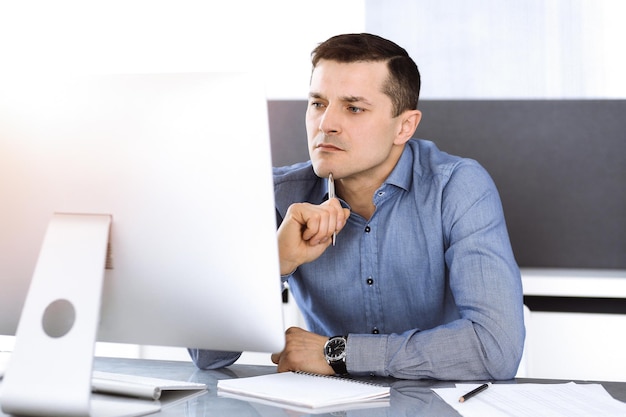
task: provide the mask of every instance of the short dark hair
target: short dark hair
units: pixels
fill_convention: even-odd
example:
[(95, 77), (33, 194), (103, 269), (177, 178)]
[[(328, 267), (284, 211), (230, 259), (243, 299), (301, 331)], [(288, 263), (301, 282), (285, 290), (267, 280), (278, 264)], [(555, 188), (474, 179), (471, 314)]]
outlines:
[(392, 99), (394, 118), (406, 110), (413, 110), (417, 108), (421, 83), (418, 67), (405, 50), (393, 42), (379, 36), (367, 33), (358, 34), (343, 34), (332, 37), (318, 45), (311, 54), (313, 70), (322, 59), (344, 63), (375, 61), (382, 61), (387, 62), (389, 77), (383, 87), (383, 92)]

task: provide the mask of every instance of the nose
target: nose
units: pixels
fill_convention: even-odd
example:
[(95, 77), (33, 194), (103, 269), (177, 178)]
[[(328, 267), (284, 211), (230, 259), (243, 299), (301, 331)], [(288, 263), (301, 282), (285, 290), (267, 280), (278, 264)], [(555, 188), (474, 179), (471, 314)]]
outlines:
[(339, 115), (334, 106), (328, 105), (320, 119), (319, 130), (326, 135), (332, 135), (340, 133), (340, 119)]

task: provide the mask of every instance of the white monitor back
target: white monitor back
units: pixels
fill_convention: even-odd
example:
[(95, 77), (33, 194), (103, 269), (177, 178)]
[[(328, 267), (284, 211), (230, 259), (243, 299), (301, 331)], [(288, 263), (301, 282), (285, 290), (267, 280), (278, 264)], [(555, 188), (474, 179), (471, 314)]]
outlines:
[(6, 80), (0, 88), (0, 315), (0, 334), (14, 334), (48, 222), (56, 212), (112, 215), (109, 257), (104, 282), (98, 340), (127, 343), (270, 352), (282, 349), (283, 325), (267, 110), (263, 86), (256, 80), (243, 74), (156, 74), (152, 75), (116, 75), (65, 79), (31, 80), (24, 84)]

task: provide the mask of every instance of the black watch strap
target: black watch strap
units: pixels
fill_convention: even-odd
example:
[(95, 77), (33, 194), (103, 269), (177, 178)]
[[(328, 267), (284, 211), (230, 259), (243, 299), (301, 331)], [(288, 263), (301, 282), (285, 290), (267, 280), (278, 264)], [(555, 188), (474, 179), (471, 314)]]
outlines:
[(344, 357), (344, 359), (337, 361), (331, 362), (330, 365), (333, 369), (336, 375), (345, 375), (348, 373), (346, 363)]

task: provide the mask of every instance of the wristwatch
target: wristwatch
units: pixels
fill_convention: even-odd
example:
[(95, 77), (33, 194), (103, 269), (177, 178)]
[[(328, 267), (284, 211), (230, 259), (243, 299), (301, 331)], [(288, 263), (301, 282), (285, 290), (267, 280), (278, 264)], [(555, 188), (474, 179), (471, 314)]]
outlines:
[(347, 337), (341, 336), (333, 336), (325, 343), (324, 348), (325, 359), (328, 363), (338, 375), (343, 375), (347, 374), (346, 359), (346, 351)]

